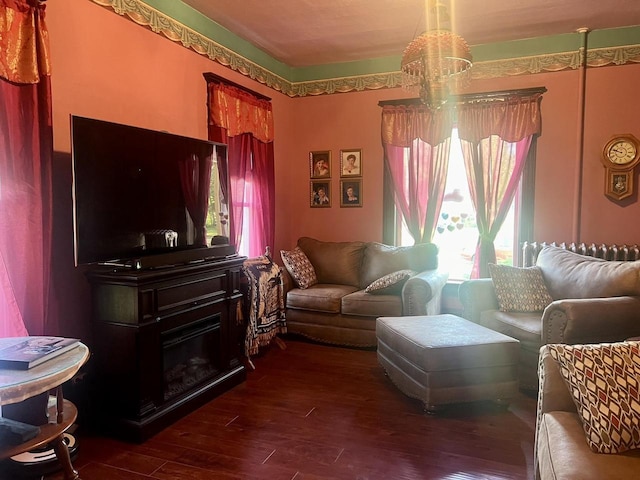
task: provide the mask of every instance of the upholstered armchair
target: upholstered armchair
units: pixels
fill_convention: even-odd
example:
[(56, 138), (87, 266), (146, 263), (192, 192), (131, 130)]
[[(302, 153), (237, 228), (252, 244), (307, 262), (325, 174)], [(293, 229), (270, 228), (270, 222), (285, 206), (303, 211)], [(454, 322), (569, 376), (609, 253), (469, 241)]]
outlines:
[[(608, 261), (582, 255), (554, 246), (545, 246), (538, 255), (534, 269), (538, 269), (550, 297), (548, 305), (526, 311), (501, 308), (494, 282), (491, 278), (466, 281), (460, 285), (459, 294), (465, 318), (520, 340), (520, 359), (519, 372), (521, 389), (537, 390), (538, 384), (537, 369), (540, 346), (551, 343), (564, 343), (568, 344), (614, 342), (640, 335), (640, 261)], [(514, 283), (509, 288), (517, 288)]]
[(541, 348), (539, 374), (540, 383), (536, 427), (535, 454), (535, 480), (598, 480), (606, 478), (627, 479), (636, 478), (640, 469), (640, 439), (637, 435), (640, 408), (633, 398), (637, 398), (640, 343), (636, 342), (622, 342), (610, 344), (580, 345), (573, 346), (546, 345)]

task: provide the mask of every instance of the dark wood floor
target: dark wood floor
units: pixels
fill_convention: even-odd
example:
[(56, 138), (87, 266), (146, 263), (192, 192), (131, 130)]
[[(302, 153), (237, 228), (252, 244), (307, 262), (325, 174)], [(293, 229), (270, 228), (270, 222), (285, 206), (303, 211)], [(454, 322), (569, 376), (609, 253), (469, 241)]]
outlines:
[[(288, 339), (285, 351), (273, 346), (254, 359), (256, 370), (249, 373), (247, 381), (184, 418), (141, 445), (126, 444), (112, 439), (89, 436), (78, 429), (80, 445), (75, 463), (83, 480), (147, 480), (262, 479), (295, 480), (354, 479), (362, 480), (395, 479), (533, 479), (533, 447), (535, 416), (535, 398), (522, 393), (506, 410), (491, 403), (471, 404), (450, 409), (437, 416), (424, 415), (420, 402), (406, 398), (390, 383), (377, 363), (376, 352), (324, 346)], [(48, 475), (47, 480), (60, 480), (62, 475)]]

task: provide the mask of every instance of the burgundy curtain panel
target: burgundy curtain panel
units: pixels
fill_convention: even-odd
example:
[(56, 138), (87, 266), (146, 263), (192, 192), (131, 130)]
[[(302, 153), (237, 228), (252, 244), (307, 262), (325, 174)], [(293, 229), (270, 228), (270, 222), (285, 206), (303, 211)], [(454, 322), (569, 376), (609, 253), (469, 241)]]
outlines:
[(49, 300), (52, 222), (52, 125), (47, 34), (44, 19), (44, 6), (37, 1), (0, 0), (0, 71), (0, 177), (0, 301), (0, 336), (58, 334), (58, 328), (48, 307)]

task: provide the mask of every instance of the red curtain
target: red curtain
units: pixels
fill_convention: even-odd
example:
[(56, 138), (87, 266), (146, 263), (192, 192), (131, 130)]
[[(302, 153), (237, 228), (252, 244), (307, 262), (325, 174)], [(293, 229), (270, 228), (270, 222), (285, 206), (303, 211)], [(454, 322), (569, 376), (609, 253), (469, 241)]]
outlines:
[(471, 278), (485, 278), (491, 276), (487, 264), (496, 262), (494, 242), (508, 212), (509, 207), (516, 193), (533, 137), (539, 133), (541, 124), (540, 103), (542, 96), (538, 95), (513, 98), (505, 101), (486, 103), (471, 103), (458, 106), (458, 127), (469, 187), (476, 212), (476, 219), (479, 235), (471, 274)]
[(203, 155), (201, 156), (194, 154), (188, 158), (182, 159), (180, 163), (180, 177), (182, 190), (185, 198), (187, 209), (194, 223), (196, 234), (195, 245), (206, 245), (206, 221), (208, 209), (210, 178), (211, 180), (212, 157)]
[[(209, 139), (228, 144), (227, 163), (220, 171), (228, 170), (229, 187), (227, 199), (231, 212), (230, 232), (231, 242), (238, 246), (242, 245), (244, 252), (250, 257), (262, 255), (267, 246), (273, 247), (275, 238), (275, 183), (273, 137), (273, 119), (271, 101), (260, 99), (244, 90), (217, 82), (208, 82)], [(244, 222), (248, 223), (249, 238), (243, 238)]]
[(444, 195), (450, 150), (450, 137), (453, 124), (451, 109), (431, 110), (423, 105), (408, 105), (406, 106), (384, 106), (382, 113), (382, 138), (385, 154), (385, 162), (392, 179), (395, 203), (401, 212), (408, 229), (416, 243), (430, 242), (435, 231)]
[(52, 192), (52, 127), (47, 34), (44, 18), (44, 6), (33, 0), (0, 0), (0, 106), (0, 210), (0, 336), (57, 334), (58, 328), (48, 311), (50, 275), (52, 220), (51, 198)]

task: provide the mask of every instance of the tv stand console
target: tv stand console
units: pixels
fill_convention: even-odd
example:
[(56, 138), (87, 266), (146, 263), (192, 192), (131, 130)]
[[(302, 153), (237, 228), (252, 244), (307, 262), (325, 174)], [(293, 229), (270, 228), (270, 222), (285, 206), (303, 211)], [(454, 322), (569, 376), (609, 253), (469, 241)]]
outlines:
[(234, 257), (148, 270), (125, 270), (103, 267), (87, 271), (92, 293), (94, 402), (96, 416), (103, 420), (99, 425), (115, 436), (140, 443), (184, 415), (245, 380), (246, 372), (241, 359), (243, 329), (237, 316), (242, 298), (240, 287), (244, 257)]

